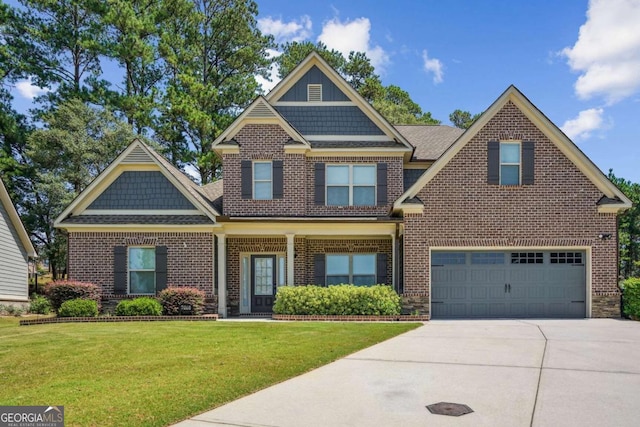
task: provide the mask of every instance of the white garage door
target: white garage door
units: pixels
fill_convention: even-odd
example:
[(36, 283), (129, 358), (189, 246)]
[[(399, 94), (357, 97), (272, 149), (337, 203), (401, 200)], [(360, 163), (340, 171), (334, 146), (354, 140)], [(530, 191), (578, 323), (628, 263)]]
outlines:
[(431, 257), (431, 311), (433, 319), (444, 318), (584, 318), (586, 313), (586, 255), (584, 251), (530, 251), (433, 251)]

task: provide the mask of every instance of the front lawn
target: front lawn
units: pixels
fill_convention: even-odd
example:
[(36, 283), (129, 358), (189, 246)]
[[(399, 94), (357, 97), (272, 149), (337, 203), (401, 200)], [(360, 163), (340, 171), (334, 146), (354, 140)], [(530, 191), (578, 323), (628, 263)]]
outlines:
[(305, 372), (414, 328), (418, 324), (396, 323), (311, 323), (229, 322), (183, 322), (64, 324), (19, 327), (15, 318), (0, 318), (0, 405), (64, 405), (66, 426), (162, 426), (171, 424)]

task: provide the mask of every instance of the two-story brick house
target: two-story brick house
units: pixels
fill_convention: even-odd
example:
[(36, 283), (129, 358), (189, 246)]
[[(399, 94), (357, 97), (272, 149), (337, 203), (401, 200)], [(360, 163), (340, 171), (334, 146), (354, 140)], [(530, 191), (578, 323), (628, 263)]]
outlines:
[(270, 313), (277, 287), (291, 285), (352, 283), (365, 286), (381, 282), (393, 286), (402, 296), (406, 310), (430, 313), (435, 317), (581, 317), (620, 316), (617, 281), (616, 213), (630, 206), (630, 202), (567, 137), (514, 87), (509, 87), (466, 132), (446, 126), (392, 126), (316, 54), (311, 54), (267, 95), (258, 97), (212, 145), (223, 162), (223, 180), (199, 188), (149, 147), (136, 140), (60, 216), (55, 224), (69, 232), (69, 277), (100, 284), (106, 299), (156, 293), (168, 284), (196, 286), (207, 293), (222, 315)]

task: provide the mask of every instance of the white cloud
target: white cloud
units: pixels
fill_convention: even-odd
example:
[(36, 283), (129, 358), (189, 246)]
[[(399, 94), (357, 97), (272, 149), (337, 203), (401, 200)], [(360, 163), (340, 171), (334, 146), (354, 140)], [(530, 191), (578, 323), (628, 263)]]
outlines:
[(389, 63), (389, 56), (380, 45), (371, 46), (370, 33), (371, 25), (369, 19), (363, 17), (351, 21), (347, 20), (342, 23), (337, 16), (323, 24), (322, 32), (317, 40), (326, 44), (328, 48), (337, 50), (347, 57), (351, 51), (361, 52), (365, 52), (378, 73), (384, 72), (384, 67)]
[(18, 81), (16, 84), (16, 88), (19, 94), (23, 97), (27, 99), (32, 100), (36, 97), (50, 91), (49, 89), (43, 89), (36, 86), (32, 83), (31, 76), (27, 79)]
[(258, 28), (264, 33), (273, 35), (277, 43), (295, 42), (299, 42), (309, 38), (311, 34), (312, 22), (308, 15), (303, 15), (297, 20), (285, 22), (280, 19), (275, 19), (269, 16), (258, 20)]
[(443, 79), (443, 65), (439, 59), (433, 58), (429, 58), (427, 50), (423, 50), (422, 55), (423, 60), (423, 64), (425, 72), (433, 74), (433, 83), (436, 84), (442, 83)]
[(637, 27), (640, 20), (640, 0), (590, 0), (587, 15), (587, 21), (580, 27), (578, 39), (573, 47), (567, 47), (560, 52), (566, 57), (571, 68), (581, 73), (575, 84), (576, 95), (583, 99), (589, 99), (595, 96), (602, 96), (610, 105), (636, 93), (640, 87), (640, 32)]
[(567, 120), (561, 128), (564, 133), (572, 140), (583, 140), (588, 139), (593, 131), (603, 128), (604, 124), (603, 117), (602, 117), (604, 110), (601, 108), (591, 108), (580, 112), (576, 118)]

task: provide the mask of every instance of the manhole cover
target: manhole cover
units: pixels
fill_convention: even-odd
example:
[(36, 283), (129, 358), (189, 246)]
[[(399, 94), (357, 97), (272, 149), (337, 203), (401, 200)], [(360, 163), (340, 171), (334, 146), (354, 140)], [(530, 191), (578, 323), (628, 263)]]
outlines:
[(427, 405), (426, 408), (433, 414), (452, 416), (459, 416), (474, 412), (470, 407), (464, 404), (453, 403), (447, 402), (440, 402), (435, 404)]

